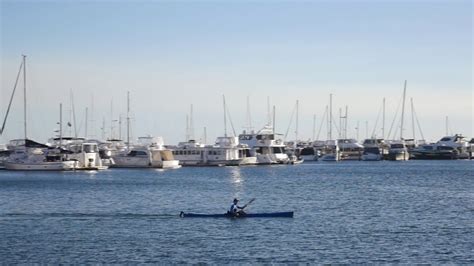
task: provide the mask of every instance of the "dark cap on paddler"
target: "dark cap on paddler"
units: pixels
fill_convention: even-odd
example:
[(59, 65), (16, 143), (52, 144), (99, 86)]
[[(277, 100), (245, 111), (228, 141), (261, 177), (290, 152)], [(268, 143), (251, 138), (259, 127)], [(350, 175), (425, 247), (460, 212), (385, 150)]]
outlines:
[(235, 197), (233, 201), (236, 202), (240, 201), (236, 198)]

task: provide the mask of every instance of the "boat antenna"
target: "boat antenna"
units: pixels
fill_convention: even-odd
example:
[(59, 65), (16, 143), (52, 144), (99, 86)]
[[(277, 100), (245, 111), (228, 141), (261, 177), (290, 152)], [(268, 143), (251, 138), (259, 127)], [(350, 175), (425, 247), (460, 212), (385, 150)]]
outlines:
[[(6, 125), (6, 123), (9, 113), (12, 103), (17, 86), (19, 80), (20, 74), (21, 76), (22, 69), (24, 65), (24, 60), (22, 60), (17, 76), (14, 86), (13, 90), (8, 106), (2, 126), (0, 129), (0, 136), (3, 133)], [(25, 131), (26, 133), (26, 130)]]

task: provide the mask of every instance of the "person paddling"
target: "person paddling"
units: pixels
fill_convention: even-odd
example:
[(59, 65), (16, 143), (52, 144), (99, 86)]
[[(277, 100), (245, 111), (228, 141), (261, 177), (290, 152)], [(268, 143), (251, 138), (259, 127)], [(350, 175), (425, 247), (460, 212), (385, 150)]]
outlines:
[(239, 206), (238, 204), (239, 200), (236, 198), (234, 198), (233, 203), (230, 208), (229, 211), (230, 214), (237, 216), (246, 213), (242, 210), (247, 206)]
[(233, 203), (230, 208), (230, 209), (228, 213), (233, 215), (236, 216), (245, 215), (244, 208), (246, 208), (248, 205), (249, 204), (255, 200), (256, 199), (253, 199), (243, 206), (239, 206), (238, 204), (239, 200), (236, 198), (234, 198)]

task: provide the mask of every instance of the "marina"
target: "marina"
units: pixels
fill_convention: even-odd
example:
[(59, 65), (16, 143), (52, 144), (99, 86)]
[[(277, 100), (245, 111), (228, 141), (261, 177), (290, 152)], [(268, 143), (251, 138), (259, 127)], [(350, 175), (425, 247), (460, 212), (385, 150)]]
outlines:
[[(472, 160), (410, 160), (372, 162), (358, 161), (322, 162), (305, 163), (293, 166), (279, 165), (268, 165), (257, 167), (185, 167), (171, 171), (156, 169), (110, 169), (99, 171), (34, 172), (18, 171), (0, 171), (0, 221), (0, 256), (5, 264), (37, 262), (55, 264), (61, 261), (99, 263), (105, 262), (122, 263), (280, 263), (284, 264), (341, 262), (349, 264), (366, 263), (426, 263), (439, 264), (446, 262), (471, 264), (474, 260), (472, 252), (472, 227), (473, 213), (469, 209), (473, 200)], [(255, 201), (245, 210), (249, 213), (260, 213), (294, 211), (294, 218), (179, 218), (180, 212), (224, 215), (235, 196), (245, 202), (254, 197)], [(228, 254), (229, 246), (233, 246), (232, 255)]]
[(474, 265), (474, 146), (472, 72), (472, 1), (350, 1), (152, 1), (32, 1), (0, 0), (0, 264), (5, 265), (344, 265)]

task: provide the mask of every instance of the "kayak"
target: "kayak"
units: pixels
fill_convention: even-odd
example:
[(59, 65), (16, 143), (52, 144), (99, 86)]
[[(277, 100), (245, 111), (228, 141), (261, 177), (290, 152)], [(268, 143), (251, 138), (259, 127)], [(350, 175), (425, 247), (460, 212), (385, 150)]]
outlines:
[(236, 216), (232, 214), (225, 213), (227, 214), (205, 214), (187, 213), (181, 212), (179, 217), (186, 218), (275, 218), (279, 217), (284, 218), (293, 218), (293, 216), (294, 212), (283, 212), (263, 213), (251, 213), (241, 214), (237, 216)]

